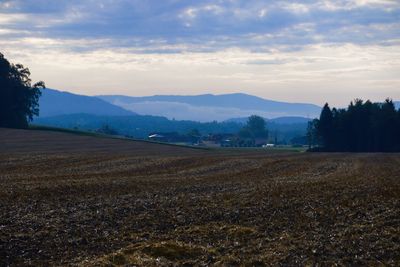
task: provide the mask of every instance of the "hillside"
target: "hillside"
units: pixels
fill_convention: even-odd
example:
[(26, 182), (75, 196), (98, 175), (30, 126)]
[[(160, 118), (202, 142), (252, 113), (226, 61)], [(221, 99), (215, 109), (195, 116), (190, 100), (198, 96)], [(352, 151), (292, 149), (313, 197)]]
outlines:
[(98, 115), (122, 116), (133, 115), (136, 114), (119, 107), (111, 104), (105, 101), (95, 97), (74, 94), (67, 92), (63, 92), (51, 89), (42, 89), (42, 95), (39, 100), (40, 110), (40, 117), (46, 117), (69, 114), (78, 113), (86, 113)]
[(299, 103), (289, 103), (269, 100), (254, 96), (245, 94), (238, 93), (236, 94), (214, 95), (210, 94), (191, 96), (161, 95), (142, 97), (133, 97), (117, 95), (109, 95), (97, 96), (100, 98), (111, 103), (144, 115), (149, 115), (164, 116), (171, 119), (203, 121), (203, 122), (216, 120), (221, 121), (237, 117), (247, 117), (253, 114), (259, 115), (268, 118), (273, 118), (285, 116), (300, 116), (313, 118), (319, 115), (321, 109), (318, 105)]

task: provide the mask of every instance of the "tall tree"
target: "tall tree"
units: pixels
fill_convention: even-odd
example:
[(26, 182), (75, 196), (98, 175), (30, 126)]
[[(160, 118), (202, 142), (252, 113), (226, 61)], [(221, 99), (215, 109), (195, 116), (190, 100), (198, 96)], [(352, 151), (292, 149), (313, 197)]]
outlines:
[(268, 138), (268, 131), (266, 127), (266, 122), (262, 117), (255, 115), (251, 115), (248, 119), (246, 126), (242, 128), (242, 129), (239, 134), (243, 137), (248, 138)]
[(386, 99), (386, 100), (382, 105), (381, 111), (382, 115), (382, 138), (383, 142), (382, 147), (383, 147), (383, 151), (388, 152), (394, 152), (397, 145), (396, 142), (398, 138), (396, 134), (397, 115), (396, 111), (395, 106), (392, 100), (388, 99)]
[(11, 64), (0, 52), (0, 127), (26, 128), (31, 120), (32, 122), (33, 116), (39, 115), (39, 98), (41, 94), (40, 89), (45, 87), (44, 82), (39, 82), (32, 85), (31, 82), (29, 69), (20, 64)]
[(309, 148), (310, 149), (319, 144), (318, 135), (317, 131), (319, 119), (315, 119), (313, 120), (308, 122), (307, 131), (307, 140)]
[(329, 103), (326, 103), (323, 108), (320, 117), (317, 130), (322, 142), (323, 146), (329, 150), (331, 147), (332, 143), (332, 139), (333, 133), (332, 134), (333, 126), (333, 114), (328, 104)]
[(397, 116), (396, 131), (396, 137), (395, 141), (397, 145), (396, 146), (396, 151), (400, 151), (400, 107), (397, 112)]

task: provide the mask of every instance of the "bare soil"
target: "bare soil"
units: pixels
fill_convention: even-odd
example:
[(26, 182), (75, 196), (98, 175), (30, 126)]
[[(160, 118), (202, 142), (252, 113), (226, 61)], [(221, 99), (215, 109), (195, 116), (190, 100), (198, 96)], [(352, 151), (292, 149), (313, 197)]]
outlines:
[(273, 153), (262, 150), (206, 150), (115, 139), (76, 135), (56, 132), (0, 129), (0, 266), (246, 266), (307, 265), (330, 266), (400, 265), (400, 154), (367, 154)]

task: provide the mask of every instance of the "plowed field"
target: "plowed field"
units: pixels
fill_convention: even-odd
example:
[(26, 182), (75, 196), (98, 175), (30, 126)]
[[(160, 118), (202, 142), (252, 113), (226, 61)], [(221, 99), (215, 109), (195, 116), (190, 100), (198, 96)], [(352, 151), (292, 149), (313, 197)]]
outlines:
[(207, 266), (332, 265), (400, 265), (400, 154), (336, 154), (268, 152), (264, 150), (206, 150), (132, 141), (85, 136), (56, 132), (12, 130), (0, 129), (0, 266), (30, 266), (66, 265), (89, 266)]

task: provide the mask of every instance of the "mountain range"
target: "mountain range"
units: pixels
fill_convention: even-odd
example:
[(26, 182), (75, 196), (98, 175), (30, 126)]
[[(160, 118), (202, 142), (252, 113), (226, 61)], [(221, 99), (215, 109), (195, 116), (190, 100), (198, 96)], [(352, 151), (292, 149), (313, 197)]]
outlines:
[(135, 113), (124, 109), (118, 106), (109, 103), (103, 100), (96, 97), (81, 95), (73, 94), (68, 92), (64, 92), (46, 88), (42, 90), (42, 95), (39, 100), (40, 113), (40, 117), (47, 117), (70, 114), (80, 113), (84, 113), (98, 115), (123, 116), (135, 115)]
[(247, 117), (254, 114), (262, 116), (266, 118), (272, 118), (292, 116), (297, 116), (311, 118), (318, 117), (322, 107), (313, 104), (297, 103), (291, 103), (269, 100), (254, 96), (240, 93), (233, 94), (215, 95), (209, 94), (190, 96), (170, 95), (159, 95), (143, 97), (134, 97), (119, 95), (101, 95), (97, 97), (112, 104), (143, 115), (165, 116), (169, 119), (184, 120), (190, 120), (204, 122), (215, 121), (224, 121), (232, 118)]
[[(40, 106), (40, 118), (47, 117), (72, 114), (83, 113), (102, 116), (124, 116), (143, 115), (162, 116), (168, 119), (183, 120), (189, 120), (202, 122), (221, 121), (244, 123), (250, 115), (256, 114), (262, 116), (267, 119), (276, 119), (276, 123), (284, 124), (287, 123), (303, 123), (313, 118), (318, 117), (321, 109), (319, 106), (311, 104), (282, 102), (269, 100), (245, 94), (236, 94), (214, 95), (210, 94), (190, 96), (159, 95), (144, 97), (134, 97), (119, 95), (88, 96), (59, 91), (52, 89), (44, 89), (39, 102)], [(394, 101), (396, 108), (400, 109), (400, 101)]]
[(81, 113), (104, 116), (117, 116), (144, 115), (161, 116), (169, 119), (198, 121), (200, 122), (225, 121), (234, 118), (242, 118), (238, 120), (246, 120), (247, 117), (254, 114), (262, 116), (269, 119), (274, 118), (285, 117), (286, 119), (294, 117), (308, 117), (313, 118), (318, 116), (321, 108), (312, 104), (290, 103), (268, 100), (245, 94), (237, 94), (215, 95), (207, 94), (203, 95), (191, 96), (160, 95), (144, 97), (134, 97), (118, 95), (88, 96), (59, 91), (52, 89), (44, 89), (39, 102), (40, 106), (40, 117), (48, 117), (62, 115)]
[[(215, 133), (237, 133), (246, 122), (249, 115), (255, 114), (263, 116), (270, 114), (261, 103), (265, 103), (275, 115), (280, 114), (286, 114), (285, 107), (289, 112), (304, 114), (311, 110), (315, 114), (319, 113), (320, 107), (308, 104), (292, 104), (267, 100), (243, 94), (187, 96), (159, 96), (147, 97), (103, 96), (98, 97), (81, 95), (58, 91), (53, 89), (43, 89), (40, 101), (40, 117), (34, 119), (34, 124), (86, 130), (96, 130), (106, 125), (114, 129), (120, 134), (140, 138), (146, 138), (150, 132), (177, 132), (183, 134), (197, 128), (202, 134)], [(278, 133), (280, 140), (287, 142), (293, 137), (305, 135), (308, 119), (303, 117), (293, 116), (267, 119), (268, 129), (276, 135)], [(128, 106), (132, 103), (141, 109), (136, 110)], [(185, 107), (184, 111), (176, 107)], [(154, 107), (158, 107), (154, 113)], [(147, 111), (143, 107), (147, 107)]]

